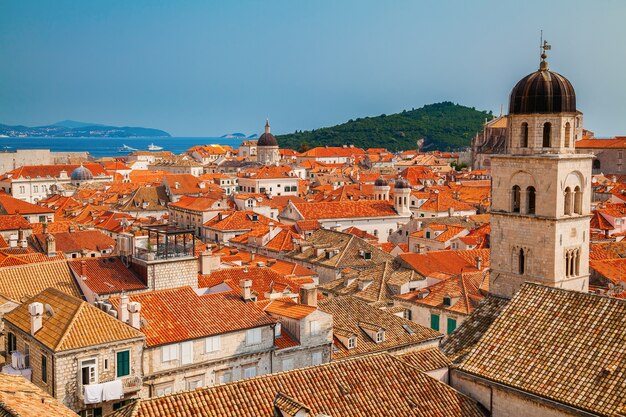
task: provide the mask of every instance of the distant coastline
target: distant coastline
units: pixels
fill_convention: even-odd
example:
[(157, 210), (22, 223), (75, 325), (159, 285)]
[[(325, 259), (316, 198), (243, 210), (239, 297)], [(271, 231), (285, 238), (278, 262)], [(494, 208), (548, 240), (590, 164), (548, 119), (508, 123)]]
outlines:
[(29, 137), (48, 138), (91, 138), (95, 137), (108, 138), (167, 138), (172, 136), (167, 132), (162, 130), (151, 128), (123, 126), (123, 127), (73, 121), (74, 120), (66, 120), (49, 125), (32, 127), (20, 125), (8, 125), (0, 124), (0, 137), (5, 138), (25, 138)]

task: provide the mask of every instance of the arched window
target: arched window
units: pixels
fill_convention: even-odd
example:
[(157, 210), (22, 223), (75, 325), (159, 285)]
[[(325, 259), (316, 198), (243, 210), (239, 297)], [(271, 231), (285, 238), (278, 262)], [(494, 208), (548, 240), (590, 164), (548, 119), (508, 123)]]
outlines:
[(596, 159), (593, 162), (593, 169), (596, 170), (600, 170), (601, 168), (601, 164), (600, 160)]
[(571, 215), (572, 213), (572, 193), (569, 187), (568, 186), (565, 190), (564, 197), (564, 214), (567, 215)]
[(551, 124), (550, 122), (546, 122), (543, 126), (543, 145), (541, 145), (545, 148), (547, 148), (551, 147)]
[(528, 140), (529, 132), (528, 123), (523, 122), (521, 126), (521, 138), (520, 147), (524, 148), (528, 147)]
[(571, 133), (571, 129), (570, 124), (568, 121), (565, 125), (565, 147), (568, 148), (570, 147)]
[(574, 213), (578, 214), (582, 214), (582, 192), (580, 187), (576, 186), (574, 190)]
[(571, 273), (570, 272), (570, 261), (571, 253), (568, 249), (565, 254), (565, 273), (566, 277), (569, 277)]
[(535, 214), (535, 200), (536, 202), (535, 193), (535, 188), (531, 186), (527, 188), (527, 213), (530, 214)]
[(575, 275), (578, 276), (580, 275), (580, 251), (577, 249), (575, 252), (575, 260), (574, 267)]
[(520, 211), (520, 187), (516, 185), (512, 187), (512, 211), (515, 212), (519, 213)]
[(525, 270), (525, 256), (524, 249), (520, 247), (518, 261), (519, 261), (518, 270), (519, 274), (522, 275), (524, 274)]

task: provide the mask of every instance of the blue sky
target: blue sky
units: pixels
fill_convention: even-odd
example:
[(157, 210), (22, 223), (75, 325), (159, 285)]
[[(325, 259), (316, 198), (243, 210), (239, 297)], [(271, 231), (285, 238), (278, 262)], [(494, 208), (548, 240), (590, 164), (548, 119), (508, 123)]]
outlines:
[(568, 77), (576, 89), (579, 109), (585, 113), (585, 127), (601, 135), (626, 135), (626, 1), (564, 1), (421, 1), (317, 0), (254, 1), (64, 0), (48, 1), (0, 0), (0, 123), (35, 125), (70, 119), (111, 124), (161, 128), (177, 136), (209, 136), (232, 132), (259, 133), (269, 115), (274, 132), (282, 133), (331, 125), (356, 117), (401, 111), (433, 102), (448, 100), (498, 113), (501, 104), (508, 108), (508, 94), (516, 81), (539, 66), (539, 29), (553, 46), (549, 59), (550, 68)]

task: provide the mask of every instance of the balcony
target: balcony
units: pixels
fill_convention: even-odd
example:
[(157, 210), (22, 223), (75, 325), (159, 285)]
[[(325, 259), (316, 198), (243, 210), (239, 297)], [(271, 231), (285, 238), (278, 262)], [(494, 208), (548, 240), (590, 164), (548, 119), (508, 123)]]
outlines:
[(86, 385), (79, 382), (78, 387), (78, 398), (85, 404), (94, 404), (102, 402), (120, 400), (126, 396), (137, 392), (141, 389), (143, 382), (141, 377), (132, 375), (121, 378), (113, 378), (99, 381), (98, 383)]
[(32, 370), (29, 365), (29, 355), (22, 353), (18, 351), (11, 352), (11, 364), (4, 365), (1, 370), (2, 373), (12, 375), (20, 375), (30, 381), (32, 380)]

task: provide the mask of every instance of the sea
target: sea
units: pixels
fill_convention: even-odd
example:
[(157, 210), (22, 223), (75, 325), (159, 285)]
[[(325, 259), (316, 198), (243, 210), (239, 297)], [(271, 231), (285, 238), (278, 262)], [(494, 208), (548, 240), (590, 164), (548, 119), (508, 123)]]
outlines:
[(94, 138), (86, 137), (81, 138), (65, 137), (9, 137), (0, 137), (0, 151), (9, 152), (19, 149), (49, 149), (56, 152), (79, 152), (86, 151), (95, 158), (108, 157), (118, 157), (128, 155), (131, 151), (120, 151), (124, 145), (137, 150), (147, 150), (150, 144), (162, 147), (164, 150), (179, 154), (196, 145), (217, 144), (228, 145), (234, 148), (238, 148), (242, 140), (241, 138), (197, 137), (156, 137), (134, 138), (106, 138), (98, 137)]

